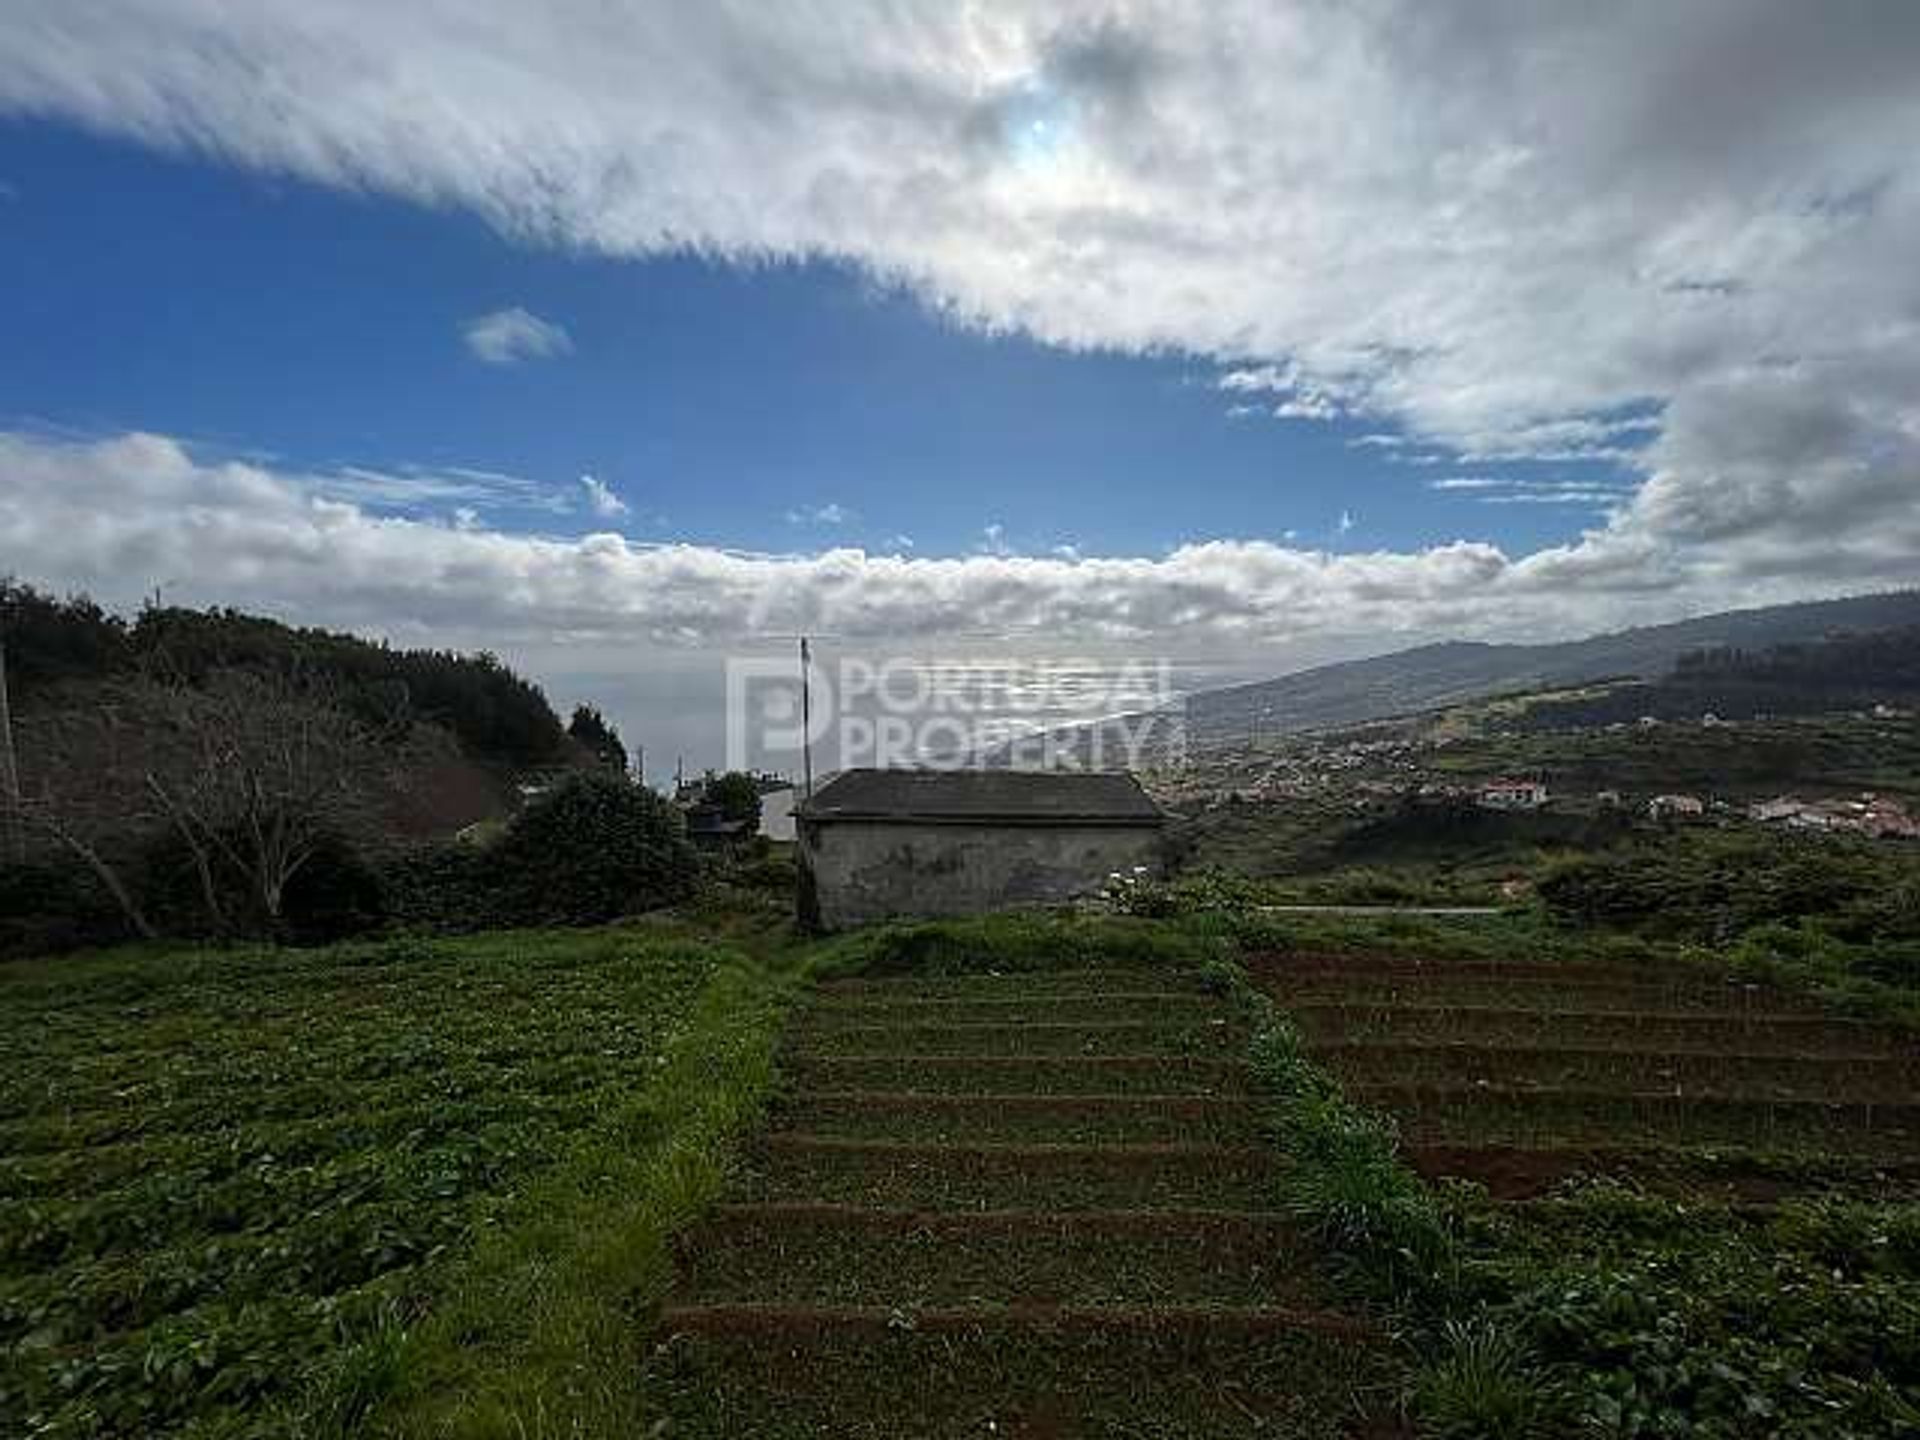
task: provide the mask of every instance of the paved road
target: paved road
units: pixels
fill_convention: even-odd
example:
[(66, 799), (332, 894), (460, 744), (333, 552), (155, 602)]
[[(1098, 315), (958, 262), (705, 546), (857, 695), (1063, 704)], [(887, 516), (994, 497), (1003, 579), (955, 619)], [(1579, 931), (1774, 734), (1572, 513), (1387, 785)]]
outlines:
[(1498, 916), (1507, 913), (1499, 907), (1463, 906), (1380, 906), (1325, 904), (1303, 904), (1299, 905), (1268, 905), (1257, 907), (1262, 913), (1289, 914), (1316, 914), (1365, 917), (1371, 916), (1480, 917)]

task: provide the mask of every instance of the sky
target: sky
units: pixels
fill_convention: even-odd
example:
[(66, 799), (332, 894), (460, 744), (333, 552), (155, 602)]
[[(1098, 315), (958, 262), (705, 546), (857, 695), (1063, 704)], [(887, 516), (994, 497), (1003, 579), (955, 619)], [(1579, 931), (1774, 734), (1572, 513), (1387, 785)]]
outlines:
[(1439, 637), (1549, 639), (1722, 608), (1915, 584), (1920, 507), (1920, 9), (1901, 0), (1733, 0), (1548, 7), (1520, 0), (1046, 4), (324, 3), (288, 0), (72, 0), (0, 11), (0, 570), (125, 605), (155, 591), (430, 644), (486, 645), (678, 749), (698, 745), (723, 655), (772, 653), (803, 631), (863, 652), (1155, 655), (1237, 677)]

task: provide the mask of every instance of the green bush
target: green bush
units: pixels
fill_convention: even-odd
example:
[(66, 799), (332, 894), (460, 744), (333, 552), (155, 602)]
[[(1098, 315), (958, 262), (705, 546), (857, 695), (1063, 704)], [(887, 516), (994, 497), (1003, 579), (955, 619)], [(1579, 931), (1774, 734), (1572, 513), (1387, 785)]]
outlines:
[(329, 943), (381, 929), (389, 919), (388, 891), (378, 868), (352, 841), (338, 834), (322, 834), (310, 855), (287, 883), (278, 924), (263, 913), (249, 878), (217, 850), (212, 859), (214, 890), (220, 912), (218, 919), (209, 911), (200, 875), (191, 852), (175, 830), (158, 832), (143, 853), (137, 884), (148, 916), (164, 934), (186, 938), (239, 938), (279, 940), (301, 945)]
[(682, 816), (669, 802), (650, 791), (609, 775), (582, 773), (570, 777), (522, 811), (486, 855), (497, 911), (514, 924), (593, 924), (675, 903), (691, 895), (698, 871), (697, 857), (686, 836)]
[(0, 958), (50, 953), (116, 942), (131, 935), (126, 919), (98, 878), (82, 864), (64, 859), (46, 858), (0, 864)]
[(388, 890), (392, 916), (398, 923), (416, 930), (461, 933), (489, 928), (495, 923), (496, 901), (494, 897), (489, 852), (475, 845), (459, 841), (421, 846), (398, 857), (388, 869)]

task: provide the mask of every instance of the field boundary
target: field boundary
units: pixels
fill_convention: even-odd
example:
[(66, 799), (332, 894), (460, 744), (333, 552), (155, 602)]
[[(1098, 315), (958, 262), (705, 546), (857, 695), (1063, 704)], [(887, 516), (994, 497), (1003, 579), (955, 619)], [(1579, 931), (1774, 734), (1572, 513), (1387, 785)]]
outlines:
[(538, 1436), (560, 1427), (570, 1434), (644, 1434), (647, 1421), (637, 1383), (646, 1328), (636, 1318), (658, 1302), (672, 1279), (672, 1239), (707, 1210), (725, 1188), (731, 1157), (762, 1114), (773, 1086), (777, 1043), (791, 1003), (813, 973), (809, 963), (781, 971), (730, 951), (706, 984), (690, 1016), (659, 1057), (657, 1074), (633, 1103), (611, 1117), (521, 1198), (509, 1223), (482, 1241), (426, 1320), (414, 1330), (372, 1342), (389, 1352), (343, 1367), (350, 1373), (380, 1362), (392, 1383), (362, 1431), (349, 1426), (340, 1432), (406, 1437)]

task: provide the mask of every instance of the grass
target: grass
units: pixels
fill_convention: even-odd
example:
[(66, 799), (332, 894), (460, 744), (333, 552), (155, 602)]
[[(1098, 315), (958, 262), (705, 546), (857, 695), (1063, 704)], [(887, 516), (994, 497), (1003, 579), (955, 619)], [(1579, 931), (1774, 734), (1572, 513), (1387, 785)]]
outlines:
[[(145, 949), (0, 967), (0, 1265), (0, 1411), (41, 1435), (361, 1434), (396, 1391), (411, 1395), (393, 1430), (431, 1413), (437, 1434), (531, 1433), (527, 1417), (554, 1412), (592, 1318), (624, 1303), (649, 1260), (645, 1223), (668, 1227), (703, 1197), (719, 1147), (763, 1091), (778, 1004), (793, 983), (727, 949), (659, 925), (597, 931), (502, 933), (434, 943), (403, 940), (309, 951)], [(594, 1216), (628, 1208), (614, 1181), (641, 1195), (648, 1220), (610, 1229)], [(486, 1387), (451, 1357), (486, 1366)], [(484, 1330), (490, 1350), (465, 1349)]]
[(509, 1226), (488, 1238), (450, 1280), (434, 1314), (405, 1347), (405, 1379), (381, 1420), (380, 1433), (405, 1436), (520, 1437), (643, 1434), (652, 1419), (637, 1385), (644, 1330), (639, 1318), (672, 1278), (670, 1239), (709, 1206), (725, 1183), (732, 1146), (757, 1115), (770, 1086), (778, 1027), (803, 971), (776, 972), (737, 959), (722, 960), (690, 1012), (666, 1039), (649, 1084), (611, 1111), (568, 1158), (530, 1190)]

